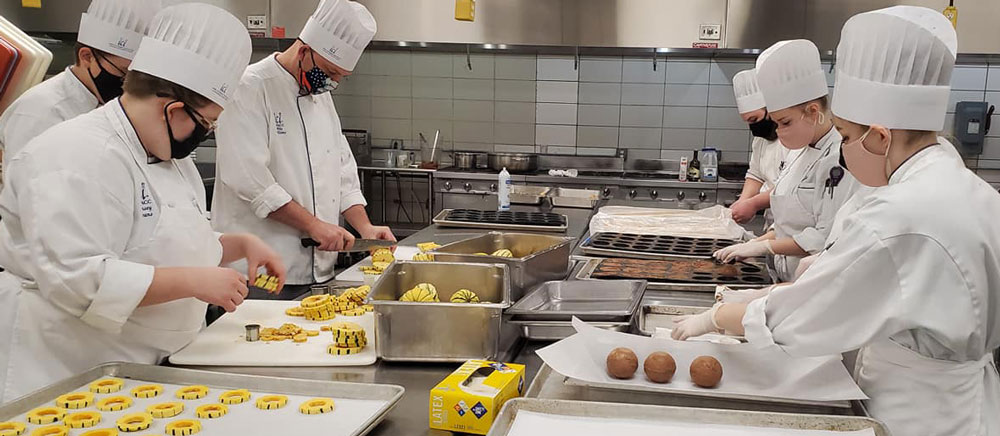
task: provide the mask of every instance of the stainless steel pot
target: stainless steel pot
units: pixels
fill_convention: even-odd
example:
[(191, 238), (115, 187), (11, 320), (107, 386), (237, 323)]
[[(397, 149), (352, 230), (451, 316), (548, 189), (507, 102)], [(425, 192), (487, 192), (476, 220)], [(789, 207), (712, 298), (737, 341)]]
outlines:
[(467, 152), (453, 152), (452, 154), (454, 167), (461, 169), (475, 169), (476, 167), (477, 153)]
[(524, 173), (533, 172), (538, 169), (538, 155), (527, 153), (490, 153), (488, 158), (490, 170), (501, 171), (504, 167), (511, 173)]

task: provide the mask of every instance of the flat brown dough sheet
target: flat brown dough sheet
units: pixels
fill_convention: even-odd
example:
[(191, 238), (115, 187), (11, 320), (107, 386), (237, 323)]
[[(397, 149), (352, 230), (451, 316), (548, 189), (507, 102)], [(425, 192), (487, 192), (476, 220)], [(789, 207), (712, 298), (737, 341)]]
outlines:
[(651, 260), (620, 258), (603, 259), (591, 275), (591, 278), (602, 279), (641, 279), (656, 282), (742, 284), (763, 284), (771, 282), (762, 268), (741, 264), (719, 264), (710, 260), (687, 259), (683, 260)]

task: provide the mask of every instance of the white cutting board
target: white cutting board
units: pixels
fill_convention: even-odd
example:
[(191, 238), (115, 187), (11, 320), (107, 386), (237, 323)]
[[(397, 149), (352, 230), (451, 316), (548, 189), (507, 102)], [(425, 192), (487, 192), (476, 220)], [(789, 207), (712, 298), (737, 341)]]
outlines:
[[(372, 266), (371, 256), (369, 256), (346, 269), (335, 277), (336, 280), (343, 281), (364, 282), (364, 274), (360, 268), (364, 266)], [(414, 255), (421, 252), (416, 246), (398, 246), (394, 254), (395, 258), (401, 260), (411, 260)]]
[[(262, 366), (285, 367), (318, 366), (363, 366), (370, 365), (376, 362), (374, 316), (371, 312), (358, 317), (338, 315), (332, 320), (320, 322), (309, 321), (304, 318), (285, 315), (284, 311), (289, 308), (299, 306), (299, 301), (247, 300), (235, 312), (225, 314), (197, 336), (193, 342), (170, 357), (169, 361), (174, 365), (203, 366)], [(334, 342), (331, 333), (322, 331), (319, 336), (311, 337), (304, 343), (295, 343), (291, 340), (268, 342), (263, 341), (249, 342), (245, 341), (245, 324), (259, 324), (263, 327), (279, 327), (285, 323), (293, 323), (305, 329), (320, 330), (321, 326), (340, 321), (356, 322), (365, 329), (369, 344), (360, 354), (337, 356), (327, 354), (327, 347)]]

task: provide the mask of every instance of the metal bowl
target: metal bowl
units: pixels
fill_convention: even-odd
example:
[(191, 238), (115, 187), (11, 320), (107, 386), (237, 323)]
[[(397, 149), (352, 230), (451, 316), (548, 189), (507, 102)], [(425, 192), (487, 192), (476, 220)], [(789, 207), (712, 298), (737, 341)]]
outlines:
[(538, 155), (527, 153), (490, 153), (488, 158), (490, 170), (499, 171), (505, 168), (511, 173), (527, 173), (536, 171), (538, 168)]

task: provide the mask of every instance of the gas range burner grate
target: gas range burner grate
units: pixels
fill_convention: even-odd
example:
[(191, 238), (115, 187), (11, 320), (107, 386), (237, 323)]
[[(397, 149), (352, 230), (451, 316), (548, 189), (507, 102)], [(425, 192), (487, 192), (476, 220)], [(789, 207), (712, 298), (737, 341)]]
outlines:
[(740, 285), (769, 285), (771, 281), (764, 268), (750, 264), (719, 264), (710, 260), (651, 260), (620, 258), (603, 259), (589, 277), (597, 279), (640, 279), (652, 282), (667, 283)]
[(697, 238), (657, 235), (648, 235), (624, 233), (602, 232), (593, 236), (581, 247), (585, 249), (609, 250), (653, 255), (658, 256), (684, 256), (709, 258), (716, 251), (737, 243), (737, 241), (725, 239)]
[(501, 211), (488, 211), (469, 209), (452, 209), (448, 213), (444, 220), (451, 221), (478, 223), (487, 223), (509, 225), (519, 225), (553, 227), (565, 226), (567, 222), (565, 215), (551, 213), (529, 212)]

